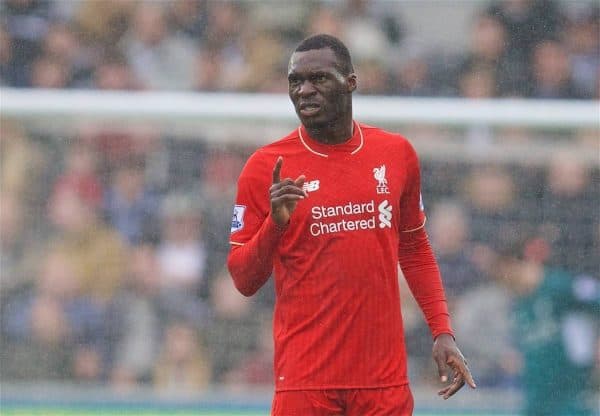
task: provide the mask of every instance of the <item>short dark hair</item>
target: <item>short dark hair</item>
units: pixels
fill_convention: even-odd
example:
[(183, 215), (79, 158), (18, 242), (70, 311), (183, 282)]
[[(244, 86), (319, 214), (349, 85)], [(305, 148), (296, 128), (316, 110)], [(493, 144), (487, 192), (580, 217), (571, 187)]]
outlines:
[(340, 65), (339, 69), (344, 75), (348, 75), (354, 71), (349, 51), (342, 41), (335, 37), (327, 34), (318, 34), (306, 38), (297, 46), (294, 52), (301, 52), (318, 49), (329, 48), (333, 51)]

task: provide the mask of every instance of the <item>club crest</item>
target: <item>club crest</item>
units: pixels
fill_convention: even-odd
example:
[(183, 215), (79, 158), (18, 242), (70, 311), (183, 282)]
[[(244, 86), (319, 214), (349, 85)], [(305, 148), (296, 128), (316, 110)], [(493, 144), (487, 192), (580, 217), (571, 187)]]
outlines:
[(386, 172), (386, 165), (380, 165), (382, 166), (373, 168), (373, 173), (374, 177), (377, 182), (376, 188), (377, 194), (388, 194), (390, 193), (389, 189), (387, 185)]

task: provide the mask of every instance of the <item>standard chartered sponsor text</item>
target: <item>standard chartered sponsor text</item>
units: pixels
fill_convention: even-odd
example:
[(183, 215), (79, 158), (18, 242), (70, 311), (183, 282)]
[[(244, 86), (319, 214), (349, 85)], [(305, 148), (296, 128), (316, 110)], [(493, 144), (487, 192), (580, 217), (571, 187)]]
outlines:
[[(309, 229), (311, 235), (316, 236), (333, 233), (372, 229), (376, 228), (376, 215), (363, 215), (366, 214), (372, 214), (376, 213), (375, 202), (376, 201), (372, 200), (368, 202), (360, 203), (349, 202), (345, 204), (333, 206), (315, 206), (311, 208), (312, 220), (323, 220), (311, 223)], [(343, 217), (351, 216), (355, 218), (343, 218)]]
[(313, 219), (317, 220), (323, 218), (356, 214), (371, 213), (375, 213), (375, 204), (373, 199), (369, 202), (365, 203), (358, 203), (348, 202), (347, 204), (334, 206), (314, 206), (311, 210)]

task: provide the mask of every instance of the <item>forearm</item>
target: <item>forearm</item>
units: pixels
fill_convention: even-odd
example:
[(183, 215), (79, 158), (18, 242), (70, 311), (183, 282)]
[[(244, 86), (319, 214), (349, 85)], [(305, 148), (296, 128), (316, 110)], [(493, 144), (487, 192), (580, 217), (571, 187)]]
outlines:
[(411, 290), (425, 317), (434, 338), (441, 334), (446, 333), (453, 335), (444, 291), (438, 266), (424, 228), (413, 232), (402, 233), (399, 251), (399, 262), (403, 273)]
[(269, 216), (264, 222), (257, 233), (244, 245), (233, 245), (228, 257), (228, 268), (235, 284), (236, 288), (245, 296), (251, 296), (266, 282), (272, 273), (273, 265), (273, 257), (276, 251), (280, 239), (286, 228), (277, 226)]

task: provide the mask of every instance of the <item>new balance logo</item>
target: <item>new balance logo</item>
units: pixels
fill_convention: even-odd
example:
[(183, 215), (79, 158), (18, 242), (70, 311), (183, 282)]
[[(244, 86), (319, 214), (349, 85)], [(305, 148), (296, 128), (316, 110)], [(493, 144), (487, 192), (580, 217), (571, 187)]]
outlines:
[(309, 192), (313, 192), (319, 189), (320, 181), (318, 180), (313, 180), (303, 184), (302, 189), (304, 191)]
[(392, 207), (386, 199), (378, 205), (379, 215), (379, 227), (384, 228), (386, 227), (391, 228), (392, 211)]

